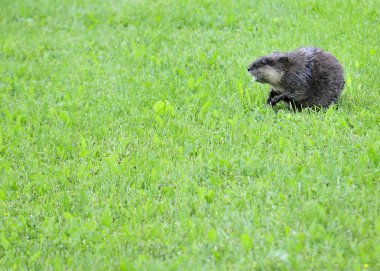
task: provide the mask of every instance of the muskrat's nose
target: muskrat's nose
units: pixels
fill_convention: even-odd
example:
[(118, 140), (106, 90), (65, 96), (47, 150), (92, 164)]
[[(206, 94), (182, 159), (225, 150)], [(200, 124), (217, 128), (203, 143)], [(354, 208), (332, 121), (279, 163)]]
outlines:
[(252, 70), (251, 69), (249, 66), (247, 69), (248, 72)]

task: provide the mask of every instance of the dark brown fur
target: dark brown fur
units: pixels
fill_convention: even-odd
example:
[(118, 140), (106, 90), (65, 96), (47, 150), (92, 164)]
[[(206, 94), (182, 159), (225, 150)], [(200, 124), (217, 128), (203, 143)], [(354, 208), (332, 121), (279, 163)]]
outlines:
[(281, 100), (289, 104), (294, 108), (299, 109), (311, 107), (327, 107), (337, 102), (344, 86), (344, 78), (342, 66), (334, 56), (317, 48), (307, 47), (286, 53), (280, 53), (276, 52), (258, 59), (253, 62), (248, 68), (249, 73), (260, 83), (266, 83), (272, 86), (267, 102), (269, 105), (274, 106)]

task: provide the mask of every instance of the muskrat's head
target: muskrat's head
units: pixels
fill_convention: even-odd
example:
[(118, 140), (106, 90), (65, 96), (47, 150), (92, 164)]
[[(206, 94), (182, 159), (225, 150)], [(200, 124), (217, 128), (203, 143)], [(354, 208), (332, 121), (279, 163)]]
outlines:
[(248, 71), (254, 78), (257, 82), (269, 84), (273, 86), (279, 85), (286, 71), (289, 64), (289, 59), (287, 55), (283, 53), (279, 53), (275, 52), (270, 55), (262, 57), (256, 60), (248, 66)]

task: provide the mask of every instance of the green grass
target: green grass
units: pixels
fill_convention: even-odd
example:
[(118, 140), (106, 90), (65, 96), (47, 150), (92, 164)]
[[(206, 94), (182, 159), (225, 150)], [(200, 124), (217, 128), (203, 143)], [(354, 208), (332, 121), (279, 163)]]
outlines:
[[(380, 270), (380, 171), (379, 107), (380, 41), (380, 4), (379, 0), (353, 1), (326, 0), (322, 1), (179, 1), (173, 0), (151, 1), (44, 1), (0, 0), (0, 270)], [(345, 68), (346, 84), (339, 106), (323, 112), (292, 113), (282, 105), (273, 110), (265, 105), (268, 86), (252, 83), (245, 67), (255, 58), (275, 50), (288, 51), (304, 45), (320, 47), (336, 55)]]

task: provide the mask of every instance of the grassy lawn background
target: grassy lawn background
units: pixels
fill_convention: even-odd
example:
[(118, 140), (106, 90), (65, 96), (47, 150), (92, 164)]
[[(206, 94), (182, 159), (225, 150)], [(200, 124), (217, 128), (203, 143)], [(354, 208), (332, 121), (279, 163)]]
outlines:
[[(379, 270), (380, 240), (379, 172), (380, 36), (380, 1), (358, 1), (195, 1), (42, 1), (0, 0), (0, 270)], [(274, 110), (265, 105), (268, 87), (252, 82), (245, 68), (255, 58), (275, 50), (286, 51), (305, 45), (320, 47), (334, 54), (345, 67), (346, 83), (339, 107), (320, 112), (291, 113), (283, 105)]]

